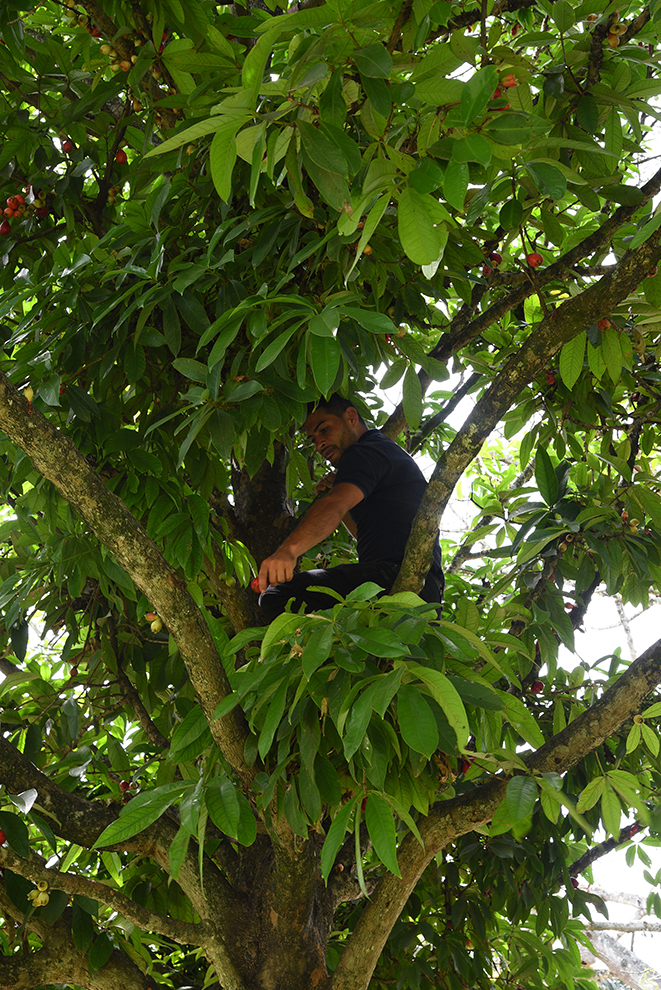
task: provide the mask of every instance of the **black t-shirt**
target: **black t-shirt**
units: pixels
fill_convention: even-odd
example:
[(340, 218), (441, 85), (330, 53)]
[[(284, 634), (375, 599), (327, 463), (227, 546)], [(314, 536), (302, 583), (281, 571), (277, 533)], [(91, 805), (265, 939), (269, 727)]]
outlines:
[[(357, 549), (360, 562), (385, 561), (401, 563), (412, 524), (427, 485), (421, 471), (408, 453), (377, 430), (369, 430), (344, 451), (339, 461), (334, 484), (349, 483), (358, 486), (365, 498), (349, 511), (357, 527)], [(441, 552), (438, 542), (434, 549), (434, 567), (441, 568)]]

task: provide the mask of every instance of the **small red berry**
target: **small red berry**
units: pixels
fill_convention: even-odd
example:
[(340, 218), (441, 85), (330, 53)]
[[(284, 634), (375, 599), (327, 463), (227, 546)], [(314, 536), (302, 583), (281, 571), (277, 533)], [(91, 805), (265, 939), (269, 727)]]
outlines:
[(62, 149), (67, 155), (74, 150), (74, 143), (70, 139), (66, 139), (62, 145)]
[(655, 266), (647, 275), (648, 278), (654, 277), (657, 273), (657, 267)]
[(611, 325), (610, 320), (605, 317), (597, 322), (597, 329), (602, 332), (608, 329)]
[(531, 686), (531, 692), (537, 694), (541, 694), (544, 690), (544, 683), (540, 680), (535, 680)]
[(502, 86), (506, 88), (511, 88), (517, 86), (518, 82), (516, 78), (513, 74), (506, 74), (500, 81)]
[(16, 196), (12, 196), (7, 199), (7, 207), (13, 210), (16, 210), (20, 204)]
[(0, 236), (8, 236), (11, 232), (11, 226), (7, 220), (3, 220), (0, 224)]
[(25, 197), (21, 194), (16, 194), (15, 198), (19, 206), (20, 206), (24, 205), (25, 201)]
[(120, 790), (124, 792), (128, 790), (129, 790), (130, 786), (129, 782), (125, 780), (122, 780), (119, 785), (120, 786)]
[(555, 376), (553, 372), (551, 371), (547, 371), (546, 374), (547, 385), (554, 385), (555, 383)]
[(8, 218), (12, 218), (14, 215), (16, 211), (10, 207), (6, 207), (3, 212), (4, 216)]
[(36, 217), (41, 218), (46, 218), (49, 214), (49, 207), (40, 207), (35, 209), (35, 213)]
[(482, 272), (483, 277), (487, 278), (491, 275), (492, 271), (491, 267), (485, 264), (483, 267)]
[(573, 877), (571, 879), (571, 883), (574, 889), (577, 889), (579, 886), (579, 882), (577, 878)]
[(250, 585), (252, 589), (255, 593), (259, 593), (260, 591), (259, 583), (259, 579), (260, 578), (256, 577), (251, 580)]
[(498, 99), (502, 97), (502, 90), (500, 87), (496, 87), (495, 91), (494, 89), (493, 99)]
[(127, 160), (127, 154), (123, 149), (119, 149), (116, 153), (115, 157), (115, 161), (119, 164), (126, 164)]
[(538, 267), (543, 261), (543, 257), (538, 252), (533, 252), (528, 254), (526, 259), (529, 265), (534, 268)]
[(0, 845), (4, 845), (6, 842), (6, 836), (3, 830), (1, 828), (0, 831)]
[(499, 253), (495, 252), (491, 252), (489, 256), (489, 260), (493, 261), (494, 266), (499, 266), (502, 262), (502, 257)]

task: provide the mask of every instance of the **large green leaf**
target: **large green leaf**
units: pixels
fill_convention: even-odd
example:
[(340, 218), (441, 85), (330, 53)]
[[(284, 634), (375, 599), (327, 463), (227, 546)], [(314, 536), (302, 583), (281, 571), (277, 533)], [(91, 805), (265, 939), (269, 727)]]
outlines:
[(167, 809), (174, 802), (192, 786), (187, 782), (178, 782), (171, 784), (163, 785), (133, 797), (129, 803), (123, 807), (118, 818), (105, 828), (94, 844), (94, 849), (120, 843), (144, 830), (159, 818)]
[(427, 265), (438, 259), (441, 244), (439, 235), (432, 218), (434, 205), (427, 194), (421, 194), (409, 187), (404, 187), (399, 198), (397, 215), (399, 236), (406, 255), (416, 264)]
[(397, 710), (400, 733), (405, 743), (416, 752), (421, 753), (429, 759), (437, 749), (439, 744), (439, 736), (437, 724), (430, 706), (422, 694), (416, 687), (409, 685), (401, 685), (397, 693)]
[(365, 808), (365, 821), (370, 839), (377, 855), (386, 868), (396, 876), (402, 877), (397, 860), (396, 841), (396, 832), (392, 809), (383, 796), (372, 792), (368, 797)]
[(560, 374), (565, 385), (568, 389), (572, 389), (582, 372), (585, 355), (586, 339), (586, 331), (583, 331), (564, 345), (561, 352), (559, 362)]

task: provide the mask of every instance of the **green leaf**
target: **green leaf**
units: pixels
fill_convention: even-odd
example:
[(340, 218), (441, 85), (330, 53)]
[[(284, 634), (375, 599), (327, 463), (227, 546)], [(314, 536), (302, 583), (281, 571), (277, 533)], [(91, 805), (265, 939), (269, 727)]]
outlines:
[(614, 385), (618, 384), (622, 373), (623, 361), (619, 333), (611, 326), (601, 333), (601, 345), (602, 356), (604, 361), (609, 375)]
[(587, 335), (585, 330), (564, 345), (560, 354), (559, 365), (560, 372), (563, 382), (567, 388), (571, 390), (582, 373), (584, 361)]
[(645, 223), (636, 233), (628, 245), (628, 249), (632, 250), (639, 246), (643, 243), (658, 229), (661, 224), (661, 212), (657, 212), (654, 216)]
[(324, 623), (313, 630), (303, 649), (301, 660), (302, 670), (305, 676), (309, 680), (314, 672), (329, 658), (332, 646), (333, 630), (331, 623)]
[(5, 834), (8, 846), (16, 853), (20, 856), (26, 859), (30, 859), (30, 846), (28, 829), (23, 819), (10, 812), (0, 811), (0, 828)]
[(405, 743), (416, 752), (421, 753), (429, 759), (437, 749), (439, 744), (439, 736), (437, 724), (429, 704), (417, 688), (409, 685), (401, 685), (397, 693), (397, 710), (400, 733)]
[(319, 99), (320, 114), (323, 122), (339, 128), (343, 126), (347, 113), (347, 105), (342, 94), (343, 80), (342, 71), (338, 69), (333, 72)]
[(350, 639), (359, 646), (374, 656), (384, 658), (395, 658), (409, 655), (409, 650), (392, 631), (384, 628), (368, 627), (355, 632), (348, 633)]
[(341, 799), (341, 788), (338, 779), (337, 771), (331, 762), (320, 754), (316, 754), (314, 766), (314, 775), (322, 800), (332, 807), (338, 805)]
[(388, 79), (392, 68), (392, 57), (384, 46), (380, 43), (375, 43), (357, 51), (353, 55), (354, 61), (361, 75), (374, 78)]
[(499, 222), (502, 227), (507, 230), (515, 229), (521, 224), (523, 217), (523, 208), (521, 203), (516, 199), (506, 201), (500, 211), (499, 216)]
[(325, 396), (329, 394), (335, 382), (340, 364), (341, 352), (340, 345), (334, 337), (321, 337), (310, 335), (310, 364), (315, 381), (320, 392)]
[(607, 832), (615, 838), (619, 837), (621, 822), (621, 807), (620, 800), (616, 793), (607, 785), (601, 797), (601, 815), (604, 827)]
[(565, 0), (557, 0), (552, 7), (552, 17), (560, 32), (565, 33), (575, 24), (575, 16), (574, 11), (570, 3)]
[(248, 118), (244, 119), (227, 125), (218, 130), (211, 144), (209, 162), (213, 182), (219, 196), (224, 202), (229, 199), (232, 188), (232, 174), (237, 155), (235, 135)]
[(209, 782), (205, 791), (205, 801), (209, 816), (214, 824), (223, 832), (232, 838), (237, 838), (240, 818), (240, 807), (236, 789), (230, 780), (216, 778)]
[[(429, 688), (434, 699), (443, 711), (456, 736), (459, 749), (463, 749), (467, 743), (469, 735), (469, 728), (467, 716), (462, 699), (451, 681), (442, 673), (431, 668), (416, 664), (409, 664), (409, 671), (416, 674)], [(499, 699), (495, 695), (495, 699), (500, 709), (501, 705)]]
[(366, 309), (358, 309), (354, 307), (342, 306), (341, 309), (342, 314), (354, 320), (362, 327), (372, 333), (383, 334), (388, 333), (393, 334), (397, 334), (397, 327), (390, 318), (386, 314), (374, 312)]
[(506, 802), (512, 825), (525, 819), (532, 813), (537, 797), (537, 785), (531, 777), (523, 776), (515, 776), (508, 782), (506, 792)]
[(543, 447), (539, 446), (535, 458), (535, 478), (540, 492), (545, 501), (548, 506), (554, 506), (557, 501), (559, 488), (556, 473), (552, 463), (546, 451)]
[(423, 407), (423, 398), (421, 385), (419, 377), (413, 365), (409, 365), (404, 378), (403, 389), (403, 406), (404, 412), (409, 429), (413, 430), (417, 430), (421, 422)]
[(256, 373), (260, 372), (271, 365), (286, 346), (293, 335), (300, 327), (302, 323), (298, 322), (280, 334), (264, 349), (257, 362), (255, 368)]
[(431, 196), (419, 193), (409, 187), (404, 187), (399, 198), (397, 214), (399, 236), (405, 253), (416, 265), (429, 265), (438, 259), (441, 246), (440, 238), (432, 220), (435, 205), (431, 200)]
[(105, 965), (108, 961), (114, 949), (114, 944), (109, 935), (105, 932), (101, 932), (94, 940), (90, 948), (88, 958), (88, 969), (91, 976)]
[(257, 830), (255, 815), (246, 797), (242, 792), (238, 792), (237, 796), (239, 804), (239, 820), (237, 832), (237, 839), (239, 843), (247, 847), (251, 846), (255, 842)]
[[(492, 158), (492, 150), (491, 146), (487, 140), (479, 134), (470, 134), (465, 137), (453, 142), (452, 151), (452, 159), (459, 163), (477, 162), (484, 166), (488, 166)], [(412, 182), (413, 172), (410, 177)]]
[(350, 820), (357, 803), (361, 800), (360, 796), (356, 796), (340, 808), (331, 825), (326, 836), (320, 855), (320, 861), (322, 877), (326, 883), (338, 852), (343, 844)]
[(175, 762), (186, 762), (197, 757), (212, 744), (213, 740), (208, 724), (201, 707), (195, 705), (187, 714), (181, 724), (177, 726), (173, 735), (170, 747), (169, 756)]
[(396, 876), (401, 877), (397, 859), (395, 826), (392, 809), (384, 797), (372, 792), (367, 799), (365, 810), (365, 823), (376, 854), (387, 869)]
[(592, 95), (588, 93), (582, 96), (577, 105), (576, 112), (576, 120), (577, 124), (589, 133), (594, 134), (600, 133), (599, 120), (599, 109), (596, 101)]
[(492, 97), (498, 82), (498, 73), (494, 65), (490, 65), (485, 68), (478, 70), (466, 83), (463, 89), (461, 99), (461, 117), (463, 125), (469, 125), (481, 115)]
[(169, 859), (171, 875), (176, 880), (178, 877), (187, 854), (191, 835), (189, 831), (181, 825), (176, 834), (169, 847)]
[(540, 192), (545, 193), (552, 199), (557, 200), (562, 199), (566, 192), (567, 188), (567, 180), (561, 171), (553, 165), (541, 162), (526, 163), (526, 169), (527, 169)]
[(118, 818), (108, 826), (103, 831), (94, 844), (94, 849), (120, 843), (144, 830), (161, 816), (174, 801), (182, 795), (191, 785), (185, 781), (161, 786), (133, 797), (130, 802), (123, 807)]
[(297, 125), (301, 136), (301, 145), (305, 167), (311, 179), (327, 203), (333, 208), (340, 211), (345, 209), (351, 203), (351, 196), (346, 179), (348, 168), (346, 159), (337, 145), (316, 127), (304, 121), (298, 121)]
[(444, 193), (447, 200), (459, 213), (463, 212), (466, 193), (468, 188), (469, 178), (469, 169), (467, 164), (458, 161), (453, 157), (447, 165), (444, 178)]

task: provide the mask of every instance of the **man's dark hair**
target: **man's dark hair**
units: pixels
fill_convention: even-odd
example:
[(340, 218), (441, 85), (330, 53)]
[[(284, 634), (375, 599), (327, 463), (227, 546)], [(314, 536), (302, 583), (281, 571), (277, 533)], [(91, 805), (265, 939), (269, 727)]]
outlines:
[(321, 409), (341, 418), (348, 408), (352, 408), (356, 409), (360, 422), (363, 426), (367, 426), (355, 403), (351, 400), (343, 397), (338, 393), (333, 393), (326, 400), (322, 397), (319, 401), (308, 403), (307, 412), (308, 416), (317, 409)]

